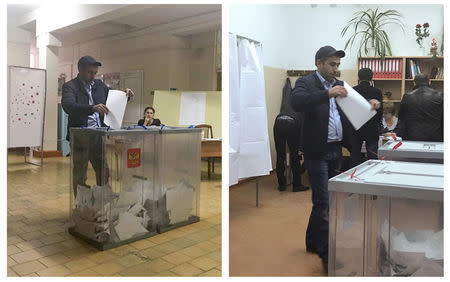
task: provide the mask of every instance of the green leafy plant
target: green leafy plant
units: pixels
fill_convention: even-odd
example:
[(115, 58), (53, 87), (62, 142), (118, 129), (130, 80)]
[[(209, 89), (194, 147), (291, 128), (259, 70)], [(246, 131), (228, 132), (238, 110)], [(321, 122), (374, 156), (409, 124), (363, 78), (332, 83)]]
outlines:
[(383, 64), (386, 56), (391, 56), (392, 54), (390, 42), (386, 29), (389, 25), (392, 25), (400, 27), (404, 33), (404, 25), (401, 20), (402, 16), (397, 10), (388, 10), (381, 12), (378, 8), (374, 10), (370, 8), (366, 10), (354, 13), (353, 17), (347, 24), (341, 32), (341, 36), (344, 37), (347, 32), (353, 31), (345, 45), (345, 51), (348, 48), (352, 48), (356, 40), (360, 37), (358, 53), (358, 56), (361, 56), (363, 50), (367, 56), (370, 48), (374, 48), (374, 56), (381, 56), (381, 63)]

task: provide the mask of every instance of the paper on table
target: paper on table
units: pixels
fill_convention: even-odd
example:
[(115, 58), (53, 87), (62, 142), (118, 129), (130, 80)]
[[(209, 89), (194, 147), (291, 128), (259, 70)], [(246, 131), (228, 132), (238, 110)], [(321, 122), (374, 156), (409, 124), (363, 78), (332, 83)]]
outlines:
[(369, 102), (355, 90), (344, 81), (344, 86), (348, 93), (347, 97), (336, 97), (336, 102), (340, 107), (355, 129), (356, 131), (360, 128), (376, 114), (376, 110), (371, 110), (371, 106)]
[(106, 102), (106, 106), (109, 110), (108, 114), (105, 115), (104, 119), (104, 123), (109, 126), (113, 129), (120, 129), (122, 124), (123, 119), (128, 98), (125, 92), (118, 90), (109, 90), (108, 97)]
[(179, 124), (182, 125), (194, 125), (201, 124), (205, 123), (206, 101), (206, 92), (182, 92), (181, 96)]

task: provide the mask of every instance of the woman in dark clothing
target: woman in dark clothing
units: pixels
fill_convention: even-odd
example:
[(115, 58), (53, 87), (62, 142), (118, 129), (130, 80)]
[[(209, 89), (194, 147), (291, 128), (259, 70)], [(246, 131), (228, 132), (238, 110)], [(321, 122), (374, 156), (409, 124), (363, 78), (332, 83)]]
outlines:
[(396, 135), (401, 137), (402, 133), (402, 124), (401, 122), (396, 115), (396, 110), (394, 105), (395, 104), (387, 102), (389, 103), (385, 103), (385, 106), (383, 110), (383, 116), (381, 128), (380, 133), (385, 136), (389, 136), (393, 133)]
[(149, 106), (150, 107), (146, 107), (144, 111), (144, 118), (139, 120), (138, 123), (138, 125), (149, 126), (154, 126), (152, 125), (158, 126), (162, 125), (161, 124), (160, 120), (154, 118), (155, 111), (154, 108)]

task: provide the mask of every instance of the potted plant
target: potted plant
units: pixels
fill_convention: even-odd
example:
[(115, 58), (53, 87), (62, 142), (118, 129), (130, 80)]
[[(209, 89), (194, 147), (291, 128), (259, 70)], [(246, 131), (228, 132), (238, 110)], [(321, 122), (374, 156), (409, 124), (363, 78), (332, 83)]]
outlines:
[(381, 12), (378, 8), (374, 10), (370, 8), (366, 10), (354, 13), (354, 17), (350, 20), (341, 32), (342, 38), (348, 32), (353, 31), (346, 43), (344, 49), (350, 48), (351, 49), (357, 38), (361, 39), (359, 43), (358, 56), (362, 56), (362, 51), (364, 51), (365, 55), (381, 57), (381, 64), (383, 64), (386, 56), (391, 56), (392, 54), (390, 42), (386, 29), (389, 25), (395, 25), (400, 27), (404, 32), (404, 25), (401, 20), (402, 16), (397, 10), (388, 10)]

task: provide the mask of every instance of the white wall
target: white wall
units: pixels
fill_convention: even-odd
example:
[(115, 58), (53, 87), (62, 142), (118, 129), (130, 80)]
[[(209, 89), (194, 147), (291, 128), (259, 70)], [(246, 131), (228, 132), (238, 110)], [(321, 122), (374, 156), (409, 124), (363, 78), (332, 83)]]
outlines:
[[(182, 90), (197, 90), (212, 91), (216, 90), (216, 79), (214, 61), (214, 30), (193, 36), (182, 37), (167, 35), (148, 36), (140, 37), (140, 43), (136, 45), (134, 40), (127, 40), (134, 43), (123, 44), (120, 49), (112, 45), (108, 39), (67, 46), (60, 48), (59, 64), (72, 63), (74, 77), (77, 73), (77, 61), (81, 56), (91, 55), (103, 64), (99, 69), (99, 73), (105, 73), (124, 72), (134, 70), (143, 70), (144, 78), (143, 101), (145, 105), (151, 105), (153, 101), (152, 90), (168, 90), (173, 87)], [(157, 40), (169, 45), (165, 47), (154, 45)]]
[(30, 32), (16, 27), (16, 18), (7, 18), (7, 64), (10, 65), (21, 66), (26, 67), (30, 67), (30, 51), (31, 39), (32, 37)]
[[(424, 41), (424, 45), (429, 47), (434, 36), (437, 40), (440, 47), (442, 43), (443, 25), (443, 5), (365, 5), (357, 4), (343, 5), (317, 5), (313, 7), (309, 5), (230, 5), (230, 32), (245, 36), (263, 43), (264, 64), (271, 67), (287, 69), (315, 69), (314, 56), (317, 50), (323, 45), (331, 45), (337, 49), (343, 49), (348, 36), (342, 39), (340, 32), (352, 17), (354, 12), (371, 8), (380, 8), (381, 10), (394, 9), (400, 12), (404, 16), (403, 21), (405, 25), (405, 34), (399, 28), (391, 28), (387, 30), (391, 42), (393, 56), (399, 56), (422, 55), (421, 51), (415, 41), (415, 25), (430, 22), (430, 36)], [(353, 48), (352, 52), (346, 52), (347, 56), (341, 60), (341, 69), (356, 69), (357, 48)]]
[(26, 67), (30, 67), (30, 45), (28, 44), (22, 43), (8, 42), (7, 45), (7, 65), (10, 65)]

